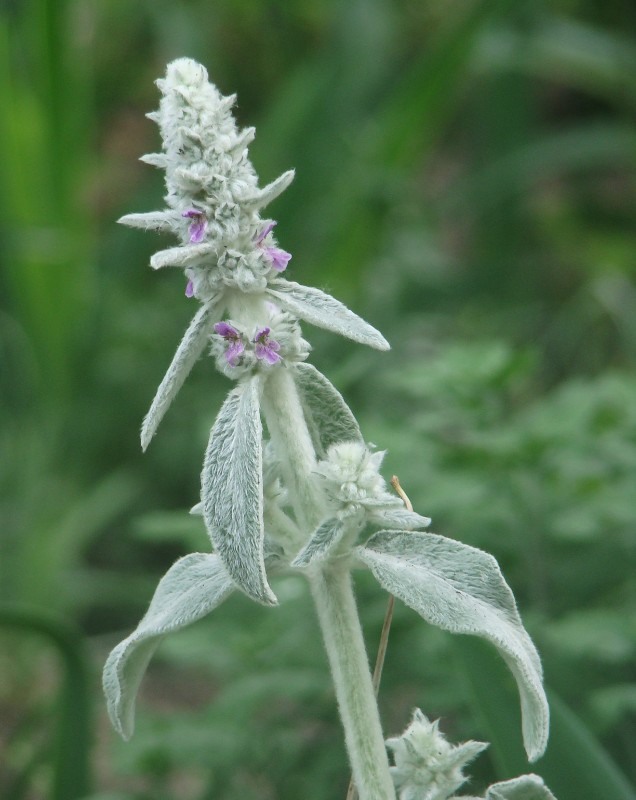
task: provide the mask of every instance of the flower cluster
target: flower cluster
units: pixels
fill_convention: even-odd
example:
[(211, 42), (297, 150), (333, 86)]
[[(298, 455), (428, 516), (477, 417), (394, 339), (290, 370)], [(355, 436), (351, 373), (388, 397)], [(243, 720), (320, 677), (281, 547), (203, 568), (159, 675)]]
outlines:
[(283, 363), (291, 364), (306, 360), (311, 346), (300, 336), (300, 327), (290, 315), (279, 311), (271, 303), (267, 309), (266, 322), (249, 327), (233, 320), (221, 321), (214, 324), (212, 338), (212, 354), (215, 358), (218, 369), (235, 380), (256, 370), (266, 370)]
[(467, 781), (462, 769), (489, 745), (483, 742), (469, 741), (459, 745), (451, 745), (439, 730), (439, 721), (432, 722), (417, 708), (413, 716), (413, 721), (401, 736), (388, 739), (386, 745), (392, 751), (395, 764), (391, 769), (399, 800), (446, 800)]
[(385, 482), (379, 471), (386, 451), (373, 452), (361, 442), (351, 441), (332, 445), (328, 450), (326, 459), (318, 463), (317, 473), (322, 476), (326, 495), (337, 505), (347, 505), (354, 504), (364, 506), (382, 505), (400, 506), (402, 501), (388, 493)]
[(169, 231), (179, 236), (182, 245), (156, 253), (151, 262), (152, 267), (175, 266), (185, 268), (187, 277), (186, 295), (206, 302), (216, 297), (229, 287), (247, 291), (262, 291), (270, 279), (285, 269), (292, 255), (277, 246), (271, 233), (276, 222), (260, 220), (259, 211), (283, 191), (293, 179), (294, 171), (288, 171), (267, 187), (258, 189), (256, 174), (248, 157), (247, 147), (254, 137), (254, 128), (238, 131), (231, 110), (236, 96), (223, 97), (208, 79), (206, 68), (189, 59), (178, 59), (168, 66), (166, 77), (156, 82), (163, 95), (158, 112), (147, 115), (158, 123), (164, 144), (163, 152), (143, 156), (143, 161), (165, 169), (167, 210), (126, 216), (119, 220), (129, 226)]

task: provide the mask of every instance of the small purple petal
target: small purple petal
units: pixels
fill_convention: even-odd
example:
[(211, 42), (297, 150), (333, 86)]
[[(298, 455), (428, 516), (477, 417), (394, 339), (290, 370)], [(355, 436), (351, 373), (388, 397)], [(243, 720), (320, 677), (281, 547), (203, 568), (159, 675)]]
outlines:
[(271, 262), (272, 268), (280, 272), (284, 271), (292, 257), (291, 254), (277, 247), (267, 247), (263, 249), (265, 255)]
[(240, 334), (235, 328), (225, 321), (222, 321), (217, 323), (213, 326), (214, 332), (226, 339), (236, 340), (240, 339)]
[(245, 349), (243, 343), (238, 339), (233, 341), (226, 351), (225, 357), (229, 365), (234, 367), (237, 366), (239, 360)]
[(253, 338), (253, 343), (259, 342), (264, 343), (271, 330), (270, 327), (266, 326), (257, 330)]
[(188, 280), (185, 290), (185, 296), (189, 298), (193, 297), (194, 295), (194, 285), (192, 281), (193, 280)]
[(256, 244), (260, 244), (273, 229), (277, 225), (277, 221), (270, 221), (265, 227), (261, 233), (256, 237), (255, 242)]
[(191, 219), (192, 222), (188, 229), (190, 236), (190, 243), (200, 243), (204, 238), (207, 229), (208, 223), (204, 213), (196, 209), (189, 209), (181, 213), (182, 217)]
[(270, 340), (267, 344), (256, 343), (255, 348), (255, 352), (256, 358), (265, 361), (271, 365), (275, 364), (281, 360), (281, 358), (276, 351), (280, 349), (279, 343), (274, 340)]

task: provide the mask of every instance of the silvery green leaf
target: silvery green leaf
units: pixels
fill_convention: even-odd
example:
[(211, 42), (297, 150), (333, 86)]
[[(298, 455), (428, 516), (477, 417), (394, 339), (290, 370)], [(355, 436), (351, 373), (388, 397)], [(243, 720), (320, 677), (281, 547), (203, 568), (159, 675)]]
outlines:
[(451, 798), (451, 800), (557, 800), (551, 792), (545, 785), (543, 781), (539, 776), (533, 774), (529, 774), (514, 779), (491, 785), (487, 791), (485, 797), (481, 798), (464, 796)]
[(410, 511), (402, 507), (372, 511), (368, 516), (369, 522), (384, 525), (391, 526), (400, 530), (417, 530), (421, 528), (426, 528), (431, 523), (431, 519)]
[(261, 189), (250, 190), (250, 193), (245, 195), (242, 199), (242, 203), (254, 209), (262, 209), (270, 203), (286, 190), (293, 180), (295, 175), (295, 170), (292, 169), (285, 172), (275, 180)]
[(542, 684), (542, 670), (538, 654), (520, 619), (511, 590), (505, 582), (495, 559), (483, 551), (432, 533), (389, 531), (380, 531), (371, 537), (365, 546), (355, 549), (360, 560), (368, 566), (383, 587), (416, 611), (430, 623), (454, 633), (473, 634), (484, 638), (496, 646), (516, 679), (521, 699), (523, 736), (526, 750), (531, 761), (536, 760), (545, 750), (548, 734), (549, 710)]
[(342, 396), (326, 377), (309, 363), (301, 362), (295, 366), (293, 374), (300, 396), (307, 423), (317, 455), (324, 458), (330, 445), (345, 441), (364, 442), (358, 424)]
[(150, 266), (154, 269), (159, 269), (165, 267), (186, 267), (198, 261), (203, 257), (215, 252), (216, 248), (215, 244), (211, 242), (204, 242), (197, 244), (188, 244), (162, 250), (157, 252), (151, 257)]
[(391, 348), (386, 340), (378, 331), (333, 297), (315, 288), (303, 286), (297, 283), (279, 279), (271, 282), (267, 292), (282, 306), (291, 313), (316, 326), (337, 333), (360, 343), (365, 344), (380, 350), (387, 350)]
[(205, 347), (210, 330), (210, 326), (219, 310), (219, 305), (203, 305), (192, 320), (155, 395), (150, 408), (142, 424), (141, 437), (142, 450), (146, 450), (161, 420)]
[(243, 152), (255, 138), (255, 127), (246, 127), (237, 136), (235, 143), (232, 146), (229, 152), (233, 155), (240, 156)]
[(127, 226), (144, 230), (151, 230), (165, 232), (170, 232), (175, 230), (177, 225), (177, 221), (173, 212), (163, 211), (152, 211), (154, 212), (136, 213), (128, 214), (121, 217), (118, 222)]
[(263, 550), (264, 533), (263, 520), (262, 433), (259, 397), (259, 378), (255, 375), (232, 390), (223, 405), (214, 423), (205, 456), (202, 474), (202, 498), (205, 523), (215, 549), (219, 553), (234, 582), (252, 598), (266, 605), (274, 605), (277, 601), (268, 584), (265, 570)]
[(334, 517), (322, 522), (318, 528), (314, 531), (309, 540), (292, 562), (291, 566), (296, 567), (305, 567), (315, 560), (323, 557), (329, 553), (340, 541), (346, 531), (349, 520), (345, 520)]
[(186, 626), (208, 614), (230, 594), (234, 586), (219, 556), (212, 554), (194, 553), (179, 559), (168, 571), (160, 581), (146, 613), (134, 632), (113, 649), (106, 662), (103, 675), (103, 685), (110, 717), (115, 728), (125, 740), (129, 739), (133, 732), (135, 701), (138, 689), (150, 659), (164, 636)]
[[(169, 164), (169, 160), (165, 153), (152, 153), (141, 156), (139, 160), (152, 166), (165, 169)], [(155, 120), (148, 113), (147, 118)], [(156, 112), (149, 112), (152, 114)]]

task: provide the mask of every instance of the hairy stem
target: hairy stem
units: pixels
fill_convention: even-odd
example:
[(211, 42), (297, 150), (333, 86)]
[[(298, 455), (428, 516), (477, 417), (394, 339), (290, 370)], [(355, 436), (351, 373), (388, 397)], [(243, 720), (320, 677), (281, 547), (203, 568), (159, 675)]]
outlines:
[(309, 434), (295, 383), (289, 369), (279, 369), (273, 370), (264, 383), (262, 405), (266, 423), (277, 454), (280, 460), (285, 483), (298, 524), (305, 531), (307, 536), (320, 521), (322, 510), (319, 490), (311, 476), (316, 467), (315, 451)]
[(380, 723), (379, 714), (353, 592), (349, 570), (337, 563), (316, 572), (309, 578), (331, 668), (354, 780), (361, 800), (393, 800), (395, 795)]
[[(308, 576), (333, 676), (336, 694), (353, 774), (361, 800), (394, 800), (395, 795), (361, 628), (353, 592), (349, 567), (344, 559), (312, 570)], [(308, 536), (321, 521), (323, 506), (313, 473), (316, 466), (315, 454), (293, 378), (288, 370), (277, 369), (266, 379), (263, 391), (262, 406), (270, 436), (281, 461), (283, 474), (297, 521)]]

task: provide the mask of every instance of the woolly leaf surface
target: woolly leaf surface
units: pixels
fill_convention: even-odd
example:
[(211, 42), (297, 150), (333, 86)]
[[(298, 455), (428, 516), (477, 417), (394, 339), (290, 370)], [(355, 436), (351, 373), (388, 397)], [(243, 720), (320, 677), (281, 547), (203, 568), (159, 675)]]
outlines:
[(292, 563), (293, 567), (303, 567), (308, 566), (311, 562), (328, 554), (338, 543), (342, 538), (346, 530), (346, 521), (334, 517), (323, 521), (320, 525), (313, 533), (304, 548), (301, 550)]
[(333, 297), (315, 288), (303, 286), (297, 283), (283, 280), (278, 280), (271, 283), (267, 291), (284, 308), (309, 323), (344, 336), (360, 343), (382, 350), (390, 349), (388, 342), (378, 331)]
[(355, 552), (370, 569), (383, 587), (416, 611), (428, 622), (450, 632), (480, 636), (495, 645), (515, 677), (520, 694), (524, 743), (530, 760), (536, 760), (545, 750), (548, 734), (549, 710), (542, 684), (542, 671), (538, 654), (520, 619), (511, 590), (505, 582), (495, 559), (487, 553), (453, 540), (431, 533), (391, 531), (380, 531)]
[(135, 702), (140, 683), (150, 660), (163, 637), (188, 625), (208, 614), (230, 594), (234, 586), (219, 556), (212, 554), (193, 553), (180, 559), (171, 567), (158, 584), (148, 610), (133, 633), (114, 648), (106, 662), (103, 675), (103, 684), (109, 714), (114, 727), (125, 740), (129, 739), (133, 733)]
[(364, 441), (357, 422), (342, 396), (326, 377), (309, 363), (301, 362), (294, 368), (294, 376), (300, 395), (306, 420), (318, 457), (324, 457), (329, 447), (333, 444), (346, 441)]
[(146, 450), (164, 415), (205, 347), (211, 324), (219, 310), (218, 306), (203, 305), (199, 310), (190, 323), (167, 371), (156, 393), (142, 426), (141, 435), (142, 450)]
[(259, 380), (257, 375), (240, 384), (229, 394), (214, 423), (205, 456), (202, 474), (202, 498), (204, 519), (215, 549), (221, 557), (235, 583), (252, 598), (266, 605), (274, 605), (277, 601), (268, 584), (265, 570), (263, 550), (264, 537), (263, 516), (262, 438), (259, 396)]

